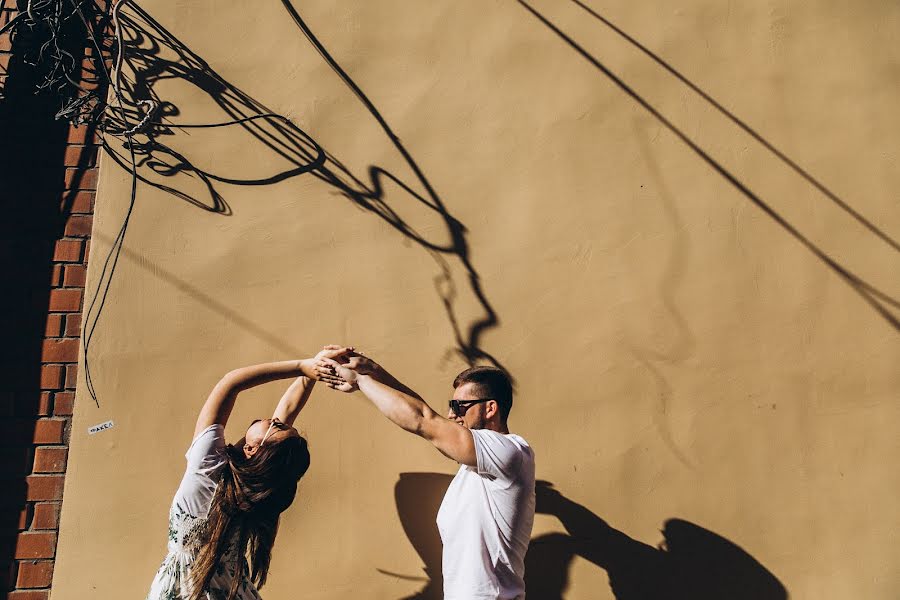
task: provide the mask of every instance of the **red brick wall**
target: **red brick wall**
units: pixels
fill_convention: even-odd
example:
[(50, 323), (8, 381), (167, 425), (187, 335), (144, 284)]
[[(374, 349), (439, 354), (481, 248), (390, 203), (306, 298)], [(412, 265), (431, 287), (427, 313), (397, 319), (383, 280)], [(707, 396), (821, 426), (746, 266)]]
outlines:
[(71, 166), (83, 159), (95, 165), (98, 148), (93, 139), (85, 140), (86, 127), (71, 130), (66, 151), (66, 191), (63, 200), (71, 204), (61, 239), (56, 241), (52, 259), (49, 305), (41, 353), (40, 398), (29, 449), (24, 454), (30, 465), (30, 473), (26, 478), (26, 503), (21, 509), (20, 526), (10, 578), (15, 590), (8, 595), (9, 600), (35, 600), (48, 598), (53, 569), (60, 509), (63, 498), (66, 464), (80, 348), (81, 315), (85, 294), (85, 275), (89, 253), (93, 206), (96, 187), (96, 177), (83, 177), (96, 170)]
[(66, 148), (66, 190), (62, 204), (70, 203), (62, 237), (56, 241), (52, 259), (49, 305), (41, 354), (40, 398), (30, 448), (25, 454), (30, 464), (30, 473), (26, 478), (26, 504), (21, 508), (20, 526), (10, 580), (16, 590), (9, 593), (8, 600), (35, 600), (47, 598), (52, 578), (60, 510), (63, 497), (66, 465), (80, 349), (81, 315), (85, 294), (85, 275), (89, 253), (93, 206), (96, 187), (96, 177), (83, 177), (96, 169), (73, 166), (80, 161), (95, 165), (98, 148), (94, 139), (85, 139), (86, 127), (71, 130)]
[[(50, 594), (66, 468), (80, 349), (81, 313), (85, 297), (85, 275), (90, 249), (90, 240), (97, 175), (98, 143), (90, 127), (69, 128), (67, 136), (58, 124), (52, 140), (36, 139), (33, 146), (54, 144), (50, 154), (59, 162), (53, 169), (43, 168), (56, 182), (41, 189), (51, 189), (56, 197), (22, 198), (21, 202), (38, 202), (50, 210), (40, 214), (51, 223), (32, 236), (26, 232), (0, 244), (7, 265), (22, 248), (34, 249), (27, 272), (49, 280), (39, 286), (20, 276), (17, 281), (6, 281), (10, 285), (32, 285), (21, 297), (40, 312), (36, 328), (19, 328), (36, 334), (35, 349), (14, 367), (22, 371), (22, 364), (37, 361), (33, 377), (14, 379), (10, 390), (0, 388), (0, 436), (4, 458), (0, 468), (4, 517), (3, 548), (0, 557), (0, 583), (9, 600), (46, 600)], [(0, 103), (4, 103), (7, 84), (15, 75), (7, 72), (11, 53), (8, 35), (0, 35)], [(0, 195), (27, 195), (28, 185), (15, 187), (8, 175), (0, 180)], [(14, 3), (0, 14), (0, 27), (14, 15)], [(17, 140), (23, 154), (31, 149)], [(41, 315), (45, 316), (43, 332), (39, 331)], [(34, 382), (22, 387), (18, 381), (23, 379)], [(29, 209), (22, 209), (26, 227)]]

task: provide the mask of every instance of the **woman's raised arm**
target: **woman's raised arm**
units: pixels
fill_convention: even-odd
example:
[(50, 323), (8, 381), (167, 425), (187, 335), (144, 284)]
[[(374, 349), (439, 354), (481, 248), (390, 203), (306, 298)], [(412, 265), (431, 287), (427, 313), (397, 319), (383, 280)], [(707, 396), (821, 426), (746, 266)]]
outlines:
[(284, 395), (276, 410), (276, 416), (288, 423), (278, 412), (284, 403), (285, 415), (294, 420), (308, 397), (312, 387), (312, 380), (316, 379), (315, 365), (319, 357), (339, 356), (350, 350), (346, 348), (328, 346), (313, 358), (265, 363), (239, 368), (229, 372), (219, 381), (210, 393), (198, 416), (194, 433), (194, 437), (213, 424), (225, 425), (230, 415), (239, 392), (269, 382), (289, 378), (308, 379), (304, 382), (295, 382)]

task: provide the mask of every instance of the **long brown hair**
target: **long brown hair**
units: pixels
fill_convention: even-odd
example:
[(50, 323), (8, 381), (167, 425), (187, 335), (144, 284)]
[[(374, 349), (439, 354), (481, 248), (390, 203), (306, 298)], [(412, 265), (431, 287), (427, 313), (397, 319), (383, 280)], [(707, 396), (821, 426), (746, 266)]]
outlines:
[(200, 600), (231, 543), (236, 542), (234, 574), (227, 600), (234, 600), (248, 560), (250, 581), (260, 588), (265, 584), (271, 559), (271, 551), (276, 536), (280, 514), (290, 506), (296, 494), (297, 482), (309, 468), (310, 458), (306, 440), (302, 437), (289, 437), (279, 441), (261, 446), (250, 458), (246, 458), (241, 448), (230, 444), (226, 446), (227, 464), (222, 470), (222, 474), (212, 501), (207, 519), (205, 540), (191, 568), (189, 600)]

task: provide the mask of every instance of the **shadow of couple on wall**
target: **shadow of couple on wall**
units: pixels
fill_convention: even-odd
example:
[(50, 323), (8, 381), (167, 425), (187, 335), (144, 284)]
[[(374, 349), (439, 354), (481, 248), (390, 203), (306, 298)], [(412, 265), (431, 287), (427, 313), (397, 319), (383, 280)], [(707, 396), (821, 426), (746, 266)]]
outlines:
[[(569, 574), (575, 558), (580, 557), (607, 572), (612, 593), (617, 600), (788, 600), (787, 590), (776, 577), (748, 553), (731, 541), (696, 524), (680, 519), (667, 519), (662, 530), (664, 541), (657, 547), (638, 541), (616, 529), (586, 507), (567, 497), (549, 482), (539, 481), (536, 488), (536, 513), (557, 517), (566, 532), (544, 534), (532, 539), (526, 558), (526, 587), (528, 600), (561, 600), (569, 586)], [(424, 564), (425, 577), (407, 576), (378, 569), (382, 573), (402, 579), (425, 582), (424, 588), (402, 600), (438, 600), (442, 598), (441, 559), (441, 543), (435, 520), (441, 500), (452, 478), (450, 475), (434, 473), (402, 473), (395, 487), (395, 499), (403, 529)]]

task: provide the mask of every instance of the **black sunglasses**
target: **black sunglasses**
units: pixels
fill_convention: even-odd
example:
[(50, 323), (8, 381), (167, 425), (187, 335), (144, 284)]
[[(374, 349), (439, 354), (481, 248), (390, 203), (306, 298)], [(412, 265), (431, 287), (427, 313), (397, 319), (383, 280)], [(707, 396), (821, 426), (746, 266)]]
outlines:
[(449, 407), (457, 417), (462, 417), (469, 408), (474, 405), (494, 400), (493, 398), (484, 398), (486, 399), (464, 400), (457, 400), (453, 399), (449, 401)]

